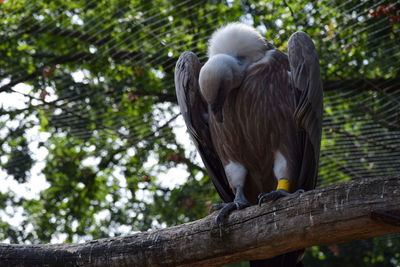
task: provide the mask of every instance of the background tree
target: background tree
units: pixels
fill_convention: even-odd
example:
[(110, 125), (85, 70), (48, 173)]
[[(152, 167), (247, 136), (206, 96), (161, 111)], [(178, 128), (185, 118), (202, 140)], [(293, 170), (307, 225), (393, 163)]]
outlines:
[[(285, 50), (289, 36), (298, 29), (307, 32), (313, 39), (319, 52), (325, 92), (325, 116), (318, 186), (377, 175), (397, 173), (400, 168), (400, 93), (399, 88), (400, 30), (400, 4), (388, 1), (315, 1), (307, 3), (292, 1), (144, 1), (134, 0), (92, 1), (5, 1), (0, 2), (0, 157), (2, 184), (15, 184), (0, 189), (0, 240), (16, 243), (23, 242), (42, 243), (59, 241), (74, 242), (124, 234), (183, 223), (206, 215), (207, 206), (219, 199), (193, 147), (187, 144), (188, 138), (177, 108), (173, 78), (175, 62), (182, 51), (191, 49), (204, 63), (208, 37), (217, 27), (227, 22), (241, 20), (258, 28), (267, 39), (280, 49)], [(364, 265), (384, 264), (389, 266), (400, 263), (400, 242), (397, 235), (353, 244), (309, 248), (305, 261), (316, 266), (353, 264), (357, 260)], [(40, 188), (38, 195), (21, 194), (14, 188)], [(184, 183), (174, 181), (178, 178), (177, 171), (186, 178)]]

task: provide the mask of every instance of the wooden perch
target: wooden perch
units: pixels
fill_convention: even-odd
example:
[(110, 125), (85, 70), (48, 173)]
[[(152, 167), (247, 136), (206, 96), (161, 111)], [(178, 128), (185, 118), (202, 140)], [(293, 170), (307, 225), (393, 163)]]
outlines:
[(271, 203), (262, 204), (262, 207), (254, 206), (231, 214), (226, 224), (220, 229), (214, 224), (215, 214), (199, 220), (181, 225), (151, 232), (145, 232), (123, 237), (103, 239), (81, 244), (28, 245), (0, 244), (0, 261), (2, 266), (143, 266), (218, 265), (253, 259), (268, 258), (287, 252), (311, 246), (347, 242), (400, 232), (400, 175), (392, 177), (384, 177), (346, 182), (318, 189), (294, 196), (283, 198)]

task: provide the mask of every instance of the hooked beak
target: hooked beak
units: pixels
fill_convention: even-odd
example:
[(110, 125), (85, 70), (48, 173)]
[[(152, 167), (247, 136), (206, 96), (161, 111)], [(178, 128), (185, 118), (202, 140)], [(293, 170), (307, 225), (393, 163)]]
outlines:
[(210, 104), (211, 110), (212, 113), (215, 119), (218, 123), (222, 123), (223, 121), (223, 115), (222, 113), (224, 104), (229, 92), (226, 88), (227, 87), (223, 87), (219, 89), (215, 102)]
[(224, 106), (225, 101), (227, 96), (228, 96), (229, 90), (228, 91), (226, 87), (220, 87), (218, 91), (217, 97), (214, 102), (210, 104), (211, 112), (217, 122), (221, 123), (224, 121), (224, 117), (222, 114), (222, 109)]
[(210, 104), (211, 108), (212, 114), (215, 119), (218, 123), (222, 123), (223, 122), (222, 107), (224, 106), (217, 104)]

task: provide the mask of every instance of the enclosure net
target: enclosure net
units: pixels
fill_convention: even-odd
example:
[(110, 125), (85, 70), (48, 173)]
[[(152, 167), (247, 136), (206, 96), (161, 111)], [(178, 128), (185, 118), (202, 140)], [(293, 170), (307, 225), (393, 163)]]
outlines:
[[(211, 33), (223, 22), (236, 19), (258, 26), (263, 31), (268, 31), (267, 21), (259, 20), (258, 25), (254, 23), (256, 14), (249, 7), (238, 17), (228, 13), (233, 4), (227, 3), (226, 15), (216, 8), (210, 7), (204, 21), (186, 23), (192, 15), (190, 11), (205, 5), (202, 1), (182, 1), (173, 6), (165, 3), (161, 6), (147, 3), (135, 4), (126, 2), (113, 6), (108, 4), (111, 11), (94, 1), (56, 8), (50, 17), (50, 10), (33, 2), (3, 12), (12, 22), (2, 26), (2, 42), (14, 42), (13, 53), (24, 54), (20, 57), (27, 64), (18, 64), (19, 69), (4, 63), (1, 69), (3, 100), (8, 93), (16, 91), (13, 87), (22, 82), (29, 82), (37, 87), (27, 94), (30, 109), (50, 106), (55, 108), (49, 123), (57, 128), (67, 126), (68, 133), (83, 139), (93, 136), (93, 128), (128, 139), (133, 143), (146, 138), (157, 138), (163, 134), (163, 125), (147, 128), (143, 136), (137, 134), (137, 129), (147, 123), (145, 114), (127, 118), (121, 117), (119, 111), (114, 110), (115, 121), (112, 126), (104, 125), (103, 119), (110, 116), (110, 105), (119, 102), (125, 93), (133, 101), (142, 96), (156, 98), (155, 102), (176, 102), (174, 95), (174, 85), (171, 78), (173, 69), (178, 56), (183, 50), (192, 50), (199, 54), (201, 62), (206, 62), (204, 47)], [(291, 25), (290, 31), (315, 27), (318, 31), (309, 33), (316, 42), (321, 59), (321, 71), (324, 75), (325, 105), (319, 186), (345, 180), (395, 174), (400, 168), (399, 144), (400, 118), (400, 97), (398, 72), (399, 66), (398, 5), (383, 2), (362, 2), (355, 4), (345, 0), (342, 4), (331, 3), (326, 7), (307, 5), (302, 10), (307, 15), (294, 21), (297, 27)], [(120, 89), (88, 90), (88, 87), (102, 87), (102, 74), (86, 69), (89, 64), (109, 64), (115, 71), (114, 86)], [(118, 78), (118, 65), (130, 66), (134, 75), (139, 76), (148, 69), (158, 76), (161, 84), (157, 85), (147, 84), (142, 80), (133, 78), (125, 79)], [(74, 105), (77, 100), (89, 102), (97, 94), (104, 94), (105, 106), (96, 108), (96, 117), (85, 115), (91, 105)], [(52, 35), (63, 38), (65, 50), (52, 52), (55, 44), (39, 42), (42, 35)], [(64, 88), (55, 88), (54, 100), (45, 102), (47, 86), (59, 86)], [(78, 83), (69, 74), (80, 70), (88, 78)], [(279, 17), (275, 23), (279, 33), (286, 29)], [(80, 44), (84, 51), (74, 53), (73, 47)], [(7, 111), (3, 108), (3, 114), (16, 110), (11, 104)], [(54, 70), (60, 74), (50, 78)], [(22, 22), (18, 25), (12, 18), (18, 19)], [(22, 162), (17, 156), (12, 162)], [(59, 81), (48, 81), (52, 78)], [(282, 48), (281, 43), (275, 45)], [(179, 116), (177, 112), (172, 118)]]
[[(400, 45), (400, 4), (386, 1), (321, 1), (311, 4), (243, 1), (99, 1), (98, 0), (44, 3), (40, 1), (4, 1), (0, 7), (0, 17), (3, 22), (0, 26), (0, 57), (1, 141), (2, 166), (7, 173), (23, 180), (29, 175), (32, 157), (27, 130), (34, 129), (50, 133), (54, 137), (75, 139), (106, 147), (97, 154), (104, 157), (96, 168), (104, 170), (109, 161), (129, 164), (128, 157), (112, 158), (128, 148), (154, 150), (154, 144), (167, 149), (169, 143), (175, 143), (175, 134), (171, 129), (180, 118), (175, 95), (173, 76), (174, 66), (180, 54), (186, 50), (194, 51), (203, 63), (207, 60), (205, 52), (208, 38), (215, 29), (226, 22), (239, 20), (254, 26), (276, 47), (285, 51), (289, 36), (298, 29), (308, 33), (314, 41), (319, 54), (324, 87), (324, 120), (318, 186), (355, 179), (398, 174), (400, 169)], [(185, 163), (188, 157), (169, 153), (167, 162)], [(20, 95), (23, 102), (16, 105), (6, 102)], [(54, 140), (53, 146), (41, 143), (52, 155)], [(24, 144), (17, 136), (25, 136), (27, 140)]]

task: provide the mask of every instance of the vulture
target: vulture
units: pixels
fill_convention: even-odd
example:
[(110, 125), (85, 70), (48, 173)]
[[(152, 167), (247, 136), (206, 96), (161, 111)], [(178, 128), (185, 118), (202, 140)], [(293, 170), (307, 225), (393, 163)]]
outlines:
[[(195, 53), (183, 52), (176, 63), (175, 74), (175, 84), (178, 102), (189, 133), (204, 163), (206, 169), (223, 203), (213, 205), (212, 210), (220, 210), (215, 221), (220, 225), (232, 211), (304, 191), (313, 189), (316, 183), (321, 136), (323, 105), (323, 95), (318, 56), (312, 40), (305, 32), (296, 32), (288, 39), (288, 55), (272, 46), (255, 28), (242, 23), (230, 23), (216, 30), (211, 36), (208, 46), (208, 60), (202, 67)], [(267, 260), (251, 262), (251, 266), (296, 266), (300, 252), (296, 251)]]

